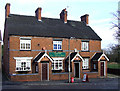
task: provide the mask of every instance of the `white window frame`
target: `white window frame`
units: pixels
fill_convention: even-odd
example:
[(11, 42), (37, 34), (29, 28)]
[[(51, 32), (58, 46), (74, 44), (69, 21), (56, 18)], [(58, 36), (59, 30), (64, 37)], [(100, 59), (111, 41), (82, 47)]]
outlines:
[[(65, 58), (53, 58), (54, 61), (52, 63), (52, 70), (63, 70), (63, 59)], [(58, 68), (56, 68), (56, 63), (58, 63)], [(59, 67), (60, 65), (61, 63), (61, 67)]]
[[(53, 50), (57, 50), (62, 50), (62, 41), (60, 41), (54, 40), (53, 43)], [(56, 49), (54, 48), (54, 44), (58, 45), (57, 46), (57, 48)], [(61, 49), (59, 49), (59, 44), (61, 47)]]
[[(27, 37), (21, 37), (20, 40), (20, 50), (32, 50), (31, 49), (31, 38)], [(26, 45), (25, 46), (25, 48), (22, 48), (22, 44)], [(29, 49), (27, 48), (27, 44), (29, 44), (30, 46), (29, 45), (30, 48)]]
[[(84, 60), (83, 59), (82, 69), (89, 69), (89, 58), (83, 58)], [(86, 63), (86, 61), (87, 61), (87, 62)]]
[[(34, 57), (14, 57), (14, 58), (16, 61), (16, 68), (15, 66), (16, 69), (14, 70), (19, 71), (31, 71), (31, 59)], [(22, 67), (22, 63), (26, 63), (25, 67)], [(28, 68), (29, 66), (29, 70)]]
[(89, 51), (89, 41), (82, 41), (82, 43), (81, 50), (84, 51)]

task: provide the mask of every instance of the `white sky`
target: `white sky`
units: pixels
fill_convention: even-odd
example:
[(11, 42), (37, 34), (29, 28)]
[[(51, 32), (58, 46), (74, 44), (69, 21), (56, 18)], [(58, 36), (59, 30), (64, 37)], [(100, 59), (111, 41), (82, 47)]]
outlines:
[(0, 0), (1, 5), (0, 6), (0, 29), (2, 32), (3, 35), (4, 29), (5, 11), (5, 7), (6, 3), (10, 3), (11, 5), (11, 11), (10, 9), (11, 14), (31, 15), (33, 16), (35, 15), (35, 11), (38, 7), (42, 7), (42, 17), (59, 18), (59, 13), (60, 13), (62, 9), (67, 8), (68, 14), (68, 19), (71, 20), (75, 20), (80, 21), (80, 16), (84, 15), (85, 14), (89, 14), (89, 24), (94, 31), (102, 38), (102, 43), (101, 47), (103, 48), (107, 48), (109, 44), (113, 43), (117, 43), (113, 35), (115, 33), (115, 29), (111, 29), (112, 25), (111, 22), (117, 22), (111, 13), (116, 13), (116, 12), (118, 8), (118, 1), (120, 0)]

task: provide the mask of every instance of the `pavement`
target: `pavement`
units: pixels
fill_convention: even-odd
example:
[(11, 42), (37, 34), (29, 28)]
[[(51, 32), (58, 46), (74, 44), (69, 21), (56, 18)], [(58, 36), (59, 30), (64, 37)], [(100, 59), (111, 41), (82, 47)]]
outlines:
[(118, 89), (120, 90), (119, 82), (120, 80), (119, 81), (120, 76), (112, 75), (113, 74), (108, 74), (108, 78), (89, 78), (89, 82), (82, 82), (82, 79), (76, 79), (75, 78), (74, 83), (68, 83), (68, 80), (51, 81), (39, 81), (23, 82), (16, 82), (10, 81), (6, 78), (4, 77), (6, 76), (3, 76), (2, 87), (2, 89), (42, 89), (40, 88), (45, 89)]

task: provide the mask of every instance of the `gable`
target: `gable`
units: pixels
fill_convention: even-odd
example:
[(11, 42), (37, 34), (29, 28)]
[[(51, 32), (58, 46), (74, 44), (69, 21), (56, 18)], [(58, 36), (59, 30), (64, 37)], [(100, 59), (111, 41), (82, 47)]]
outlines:
[(105, 56), (102, 56), (100, 60), (106, 60)]
[(103, 53), (98, 60), (98, 61), (103, 60), (109, 61), (108, 57)]
[(50, 59), (46, 56), (45, 56), (40, 60), (43, 61), (49, 61)]
[(92, 56), (91, 60), (94, 61), (106, 60), (109, 61), (108, 57), (103, 53), (101, 51), (100, 53), (96, 53)]
[[(70, 58), (71, 62), (75, 60), (82, 60), (83, 62), (83, 58), (79, 55), (80, 54), (76, 52), (73, 52), (70, 54)], [(66, 61), (69, 61), (69, 54), (66, 59)]]
[(77, 59), (78, 60), (84, 61), (82, 60), (85, 60), (81, 57), (83, 56), (81, 56), (77, 53), (71, 61), (72, 63), (72, 61)]
[(53, 61), (51, 57), (49, 57), (49, 54), (48, 56), (46, 52), (40, 52), (34, 59), (33, 61), (36, 62), (45, 61), (49, 61), (49, 59), (52, 63)]
[(75, 56), (77, 57), (73, 60), (83, 60), (78, 56)]

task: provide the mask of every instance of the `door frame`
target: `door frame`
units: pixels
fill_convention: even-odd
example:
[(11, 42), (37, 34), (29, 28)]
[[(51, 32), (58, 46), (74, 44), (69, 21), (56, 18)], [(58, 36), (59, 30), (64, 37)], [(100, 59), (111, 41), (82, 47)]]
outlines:
[(106, 76), (106, 65), (105, 61), (100, 61), (100, 77), (101, 75), (101, 62), (105, 63), (104, 64), (104, 76)]
[(41, 82), (42, 80), (42, 64), (47, 64), (47, 74), (48, 78), (47, 76), (47, 81), (49, 81), (49, 63), (41, 63)]
[(74, 78), (75, 76), (75, 63), (79, 63), (79, 79), (80, 77), (80, 62), (74, 62)]

